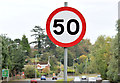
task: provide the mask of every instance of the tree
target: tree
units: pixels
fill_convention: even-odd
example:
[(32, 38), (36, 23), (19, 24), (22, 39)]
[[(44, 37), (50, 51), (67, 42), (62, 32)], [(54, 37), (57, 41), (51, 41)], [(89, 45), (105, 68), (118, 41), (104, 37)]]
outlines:
[(55, 48), (56, 50), (56, 45), (51, 41), (47, 35), (45, 35), (45, 51), (48, 52), (52, 51), (54, 53)]
[(84, 71), (83, 63), (79, 64), (81, 65), (77, 65), (78, 71), (81, 75)]
[(9, 44), (14, 42), (9, 38), (8, 39), (5, 35), (1, 35), (2, 40), (1, 44), (2, 42), (2, 68), (7, 68), (8, 66), (9, 57), (8, 50), (8, 45), (11, 45)]
[(95, 73), (100, 73), (103, 79), (107, 79), (107, 73), (106, 72), (108, 71), (107, 66), (108, 68), (109, 60), (111, 58), (109, 58), (111, 55), (111, 48), (110, 50), (111, 46), (111, 41), (113, 40), (109, 37), (106, 37), (101, 35), (101, 36), (98, 37), (96, 42), (95, 43), (91, 48), (91, 52), (88, 56), (90, 60), (89, 64), (91, 64), (87, 67), (92, 69), (89, 69), (89, 72), (93, 73), (97, 72)]
[(14, 40), (15, 42), (20, 44), (21, 40), (20, 39), (16, 39)]
[(73, 56), (72, 52), (68, 51), (68, 66), (73, 66), (73, 60), (74, 54)]
[(0, 36), (2, 39), (2, 67), (3, 69), (7, 69), (8, 68), (10, 72), (10, 76), (12, 76), (16, 74), (17, 73), (21, 72), (23, 67), (24, 67), (24, 63), (25, 59), (24, 58), (23, 51), (20, 45), (19, 46), (15, 44), (15, 41), (11, 40), (12, 39), (5, 37), (7, 36), (2, 35)]
[(119, 55), (118, 57), (118, 37), (117, 36), (113, 39), (112, 44), (112, 49), (111, 47), (112, 55), (111, 57), (110, 55), (110, 59), (108, 69), (107, 75), (108, 79), (112, 81), (117, 82), (118, 78), (118, 61), (119, 63), (118, 59)]
[(58, 62), (57, 64), (57, 60), (55, 56), (54, 57), (50, 57), (50, 63), (51, 67), (50, 68), (51, 70), (56, 72), (58, 68), (57, 69)]
[[(57, 60), (60, 61), (60, 59), (62, 59), (63, 59), (63, 58), (64, 48), (60, 47), (56, 47), (56, 49), (54, 51), (55, 54), (53, 55), (56, 55)], [(63, 62), (63, 60), (62, 60), (62, 64)]]
[(45, 73), (49, 74), (50, 73), (50, 69), (48, 68), (44, 68), (43, 71), (43, 73)]
[(90, 49), (88, 48), (92, 45), (91, 44), (89, 39), (83, 39), (81, 42), (76, 45), (72, 47), (68, 48), (72, 53), (73, 55), (74, 53), (74, 58), (77, 58), (82, 55), (88, 55), (90, 53)]
[(92, 74), (96, 73), (97, 69), (96, 66), (97, 68), (96, 59), (95, 61), (95, 56), (94, 56), (90, 54), (89, 55), (88, 54), (89, 58), (88, 62), (89, 61), (87, 68), (87, 72), (91, 74)]
[(2, 37), (0, 35), (0, 81), (2, 77)]
[(118, 65), (119, 63), (118, 68), (119, 68), (118, 71), (119, 69), (118, 74), (119, 75), (118, 78), (119, 80), (117, 81), (120, 81), (120, 18), (117, 22), (117, 26), (118, 34), (118, 56), (119, 54), (118, 59)]
[(35, 26), (32, 30), (31, 32), (35, 33), (30, 36), (35, 36), (35, 41), (31, 42), (32, 43), (38, 44), (37, 45), (38, 53), (41, 54), (42, 54), (42, 49), (44, 49), (44, 40), (45, 36), (44, 33), (44, 29), (43, 29), (39, 26)]
[(79, 63), (78, 67), (79, 73), (83, 73), (84, 72), (85, 74), (86, 70), (85, 72), (87, 65), (86, 67), (86, 62), (88, 58), (86, 55), (81, 55), (78, 59), (78, 65)]
[[(30, 46), (28, 41), (28, 37), (27, 39), (25, 35), (23, 35), (22, 40), (21, 40), (20, 45), (22, 45), (22, 49), (28, 57), (29, 55), (30, 57), (30, 53), (31, 51)], [(16, 39), (18, 40), (15, 40), (19, 42), (20, 40)]]
[(86, 55), (83, 55), (79, 57), (80, 63), (84, 63), (86, 61), (87, 57)]
[(10, 61), (13, 63), (9, 63), (9, 68), (11, 71), (12, 75), (14, 75), (20, 72), (22, 72), (22, 68), (24, 68), (25, 61), (25, 57), (22, 49), (19, 45), (17, 49), (12, 49), (11, 47), (11, 51), (9, 52), (11, 52), (10, 57)]
[(25, 74), (26, 77), (29, 78), (34, 78), (35, 76), (35, 67), (33, 66), (26, 66), (24, 70)]
[(110, 58), (110, 62), (109, 63), (107, 75), (109, 80), (116, 82), (120, 81), (120, 75), (119, 77), (120, 71), (120, 20), (118, 20), (117, 25), (117, 30), (118, 32), (114, 39), (113, 38), (111, 46), (112, 56)]

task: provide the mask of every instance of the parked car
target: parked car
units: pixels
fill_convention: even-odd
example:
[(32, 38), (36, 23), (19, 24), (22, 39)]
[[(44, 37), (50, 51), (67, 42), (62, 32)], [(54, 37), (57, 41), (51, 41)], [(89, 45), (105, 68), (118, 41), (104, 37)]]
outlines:
[(89, 77), (88, 82), (89, 83), (96, 83), (96, 77)]
[(101, 75), (98, 75), (96, 81), (96, 83), (102, 83), (102, 80)]
[(37, 83), (37, 80), (33, 79), (32, 78), (31, 83)]
[(46, 80), (46, 77), (45, 76), (41, 76), (41, 80)]
[(88, 80), (86, 76), (82, 76), (81, 79), (81, 83), (88, 83)]
[(82, 76), (81, 80), (87, 80), (87, 77), (86, 76)]
[(82, 80), (78, 77), (75, 77), (74, 80), (74, 82), (80, 82)]
[(57, 78), (58, 77), (54, 76), (53, 75), (52, 80), (57, 80)]

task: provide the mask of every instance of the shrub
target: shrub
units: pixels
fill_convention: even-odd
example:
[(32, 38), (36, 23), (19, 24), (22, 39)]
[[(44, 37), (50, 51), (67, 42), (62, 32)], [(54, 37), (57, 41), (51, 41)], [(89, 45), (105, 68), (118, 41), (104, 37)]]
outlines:
[(24, 70), (25, 74), (25, 77), (30, 78), (35, 78), (35, 67), (33, 66), (26, 66)]

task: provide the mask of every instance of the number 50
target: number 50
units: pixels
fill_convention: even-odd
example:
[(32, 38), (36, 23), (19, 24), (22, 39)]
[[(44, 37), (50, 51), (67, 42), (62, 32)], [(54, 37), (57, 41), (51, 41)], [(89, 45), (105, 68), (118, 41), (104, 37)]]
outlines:
[[(75, 19), (70, 19), (67, 23), (67, 32), (71, 35), (76, 35), (79, 31), (79, 22)], [(57, 28), (59, 26), (61, 29), (61, 31), (57, 32), (59, 31), (55, 30), (53, 31), (55, 34), (60, 35), (64, 32), (64, 27), (61, 23), (60, 25), (60, 22), (64, 22), (64, 20), (62, 19), (55, 19), (54, 22), (53, 27)], [(73, 21), (76, 25), (76, 29), (73, 33), (70, 29), (70, 25)], [(58, 22), (59, 22), (59, 23), (58, 24)]]

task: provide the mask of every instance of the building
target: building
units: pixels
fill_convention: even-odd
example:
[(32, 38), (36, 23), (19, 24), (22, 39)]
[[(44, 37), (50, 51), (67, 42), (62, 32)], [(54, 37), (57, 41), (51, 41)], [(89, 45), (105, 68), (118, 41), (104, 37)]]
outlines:
[(48, 68), (46, 69), (50, 70), (50, 65), (49, 60), (47, 63), (39, 62), (37, 62), (37, 69), (41, 71), (43, 71), (44, 68)]
[(25, 66), (24, 64), (24, 67), (28, 65), (34, 66), (35, 64), (36, 66), (36, 70), (37, 68), (39, 72), (41, 72), (45, 69), (49, 70), (50, 72), (50, 66), (51, 66), (49, 62), (49, 59), (48, 62), (33, 62), (29, 61)]

